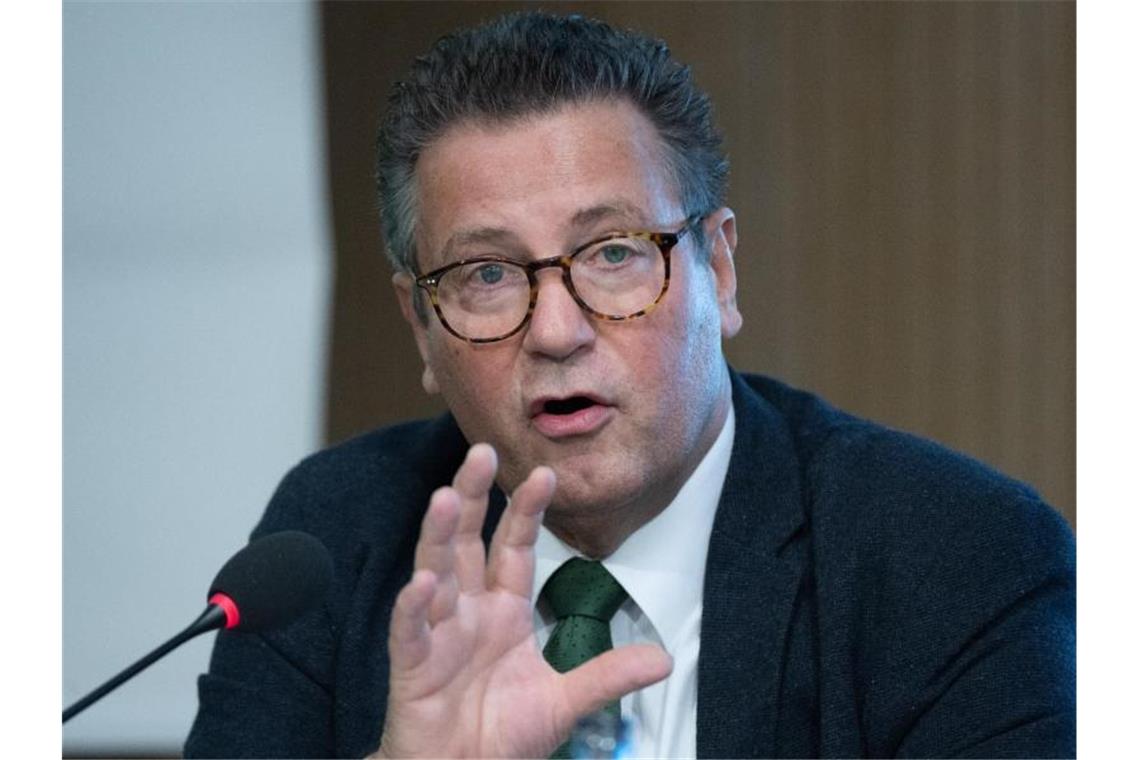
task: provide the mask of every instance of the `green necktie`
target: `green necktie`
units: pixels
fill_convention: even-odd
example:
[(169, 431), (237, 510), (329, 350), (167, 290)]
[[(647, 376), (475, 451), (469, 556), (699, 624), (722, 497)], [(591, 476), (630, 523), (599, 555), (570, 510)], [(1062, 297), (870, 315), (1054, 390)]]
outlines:
[[(560, 673), (566, 672), (613, 647), (609, 621), (629, 595), (600, 562), (575, 557), (566, 562), (549, 578), (541, 593), (557, 623), (543, 651), (544, 658)], [(555, 751), (551, 758), (569, 758), (569, 743), (565, 743)], [(620, 718), (620, 702), (614, 702), (604, 707), (605, 711)]]

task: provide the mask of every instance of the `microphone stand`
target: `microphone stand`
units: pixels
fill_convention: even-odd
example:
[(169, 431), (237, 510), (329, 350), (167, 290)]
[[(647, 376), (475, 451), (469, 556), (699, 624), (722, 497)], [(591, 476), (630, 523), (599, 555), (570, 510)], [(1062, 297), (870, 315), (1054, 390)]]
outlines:
[(184, 630), (162, 645), (63, 711), (61, 722), (65, 723), (79, 713), (183, 643), (205, 632), (224, 626), (226, 622), (226, 616), (222, 607), (211, 603), (200, 616)]

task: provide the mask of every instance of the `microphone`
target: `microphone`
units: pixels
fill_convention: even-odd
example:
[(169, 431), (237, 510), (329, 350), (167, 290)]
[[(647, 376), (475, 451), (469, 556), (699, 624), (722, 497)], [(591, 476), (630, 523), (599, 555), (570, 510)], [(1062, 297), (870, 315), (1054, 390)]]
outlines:
[(275, 628), (290, 622), (322, 601), (332, 578), (332, 560), (325, 546), (315, 537), (301, 531), (284, 531), (267, 535), (247, 545), (224, 564), (209, 588), (207, 608), (189, 627), (62, 712), (64, 723), (183, 643), (205, 632), (219, 628), (253, 632)]

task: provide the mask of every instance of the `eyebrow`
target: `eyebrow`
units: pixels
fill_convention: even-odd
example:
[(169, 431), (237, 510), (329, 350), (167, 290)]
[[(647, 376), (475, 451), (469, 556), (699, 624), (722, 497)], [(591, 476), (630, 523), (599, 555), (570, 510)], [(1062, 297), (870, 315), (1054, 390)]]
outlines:
[(578, 227), (587, 227), (602, 221), (613, 218), (643, 225), (647, 223), (647, 219), (641, 209), (632, 203), (619, 199), (614, 199), (576, 212), (571, 220), (571, 226)]
[[(586, 228), (607, 220), (611, 220), (642, 225), (646, 224), (644, 214), (636, 205), (620, 199), (614, 199), (578, 211), (571, 217), (570, 226), (574, 228)], [(454, 257), (454, 250), (460, 246), (476, 244), (512, 245), (522, 247), (520, 240), (510, 229), (494, 227), (479, 227), (470, 229), (457, 231), (443, 245), (441, 252), (444, 262)]]
[(452, 257), (455, 248), (459, 246), (477, 244), (493, 244), (502, 245), (508, 243), (518, 244), (518, 237), (508, 229), (489, 227), (482, 227), (465, 230), (461, 230), (452, 235), (445, 243), (441, 251), (444, 261)]

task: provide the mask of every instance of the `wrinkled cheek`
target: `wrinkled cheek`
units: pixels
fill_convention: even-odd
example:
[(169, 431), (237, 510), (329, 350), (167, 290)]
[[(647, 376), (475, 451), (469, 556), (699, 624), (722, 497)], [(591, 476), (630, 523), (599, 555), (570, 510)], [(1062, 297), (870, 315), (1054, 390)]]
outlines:
[(449, 336), (437, 336), (433, 346), (437, 375), (445, 387), (443, 393), (447, 401), (478, 397), (485, 392), (482, 386), (485, 378), (495, 376), (494, 369), (487, 369), (487, 357), (481, 356), (478, 351)]
[(443, 400), (456, 419), (465, 436), (472, 442), (485, 441), (493, 444), (502, 457), (522, 431), (512, 429), (508, 423), (514, 403), (511, 380), (513, 371), (509, 364), (490, 352), (481, 353), (464, 347), (442, 347), (437, 356), (437, 375)]

